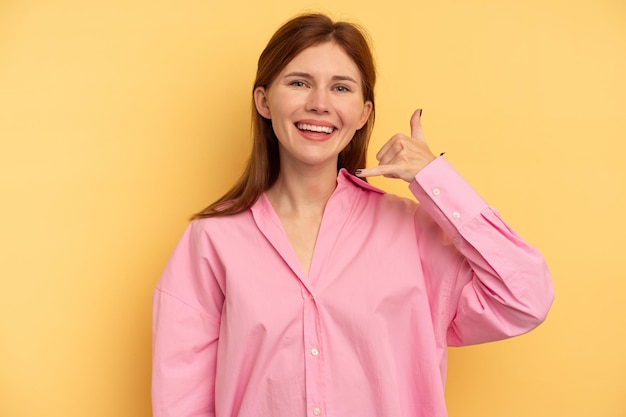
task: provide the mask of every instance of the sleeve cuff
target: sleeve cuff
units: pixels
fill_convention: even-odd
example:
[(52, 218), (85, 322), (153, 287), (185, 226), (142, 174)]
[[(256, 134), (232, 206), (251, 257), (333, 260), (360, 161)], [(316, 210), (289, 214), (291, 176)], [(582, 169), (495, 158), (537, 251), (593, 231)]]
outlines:
[(488, 205), (480, 196), (460, 175), (444, 157), (438, 157), (424, 168), (415, 176), (415, 180), (409, 185), (411, 191), (422, 205), (435, 219), (439, 224), (441, 220), (446, 220), (459, 230), (482, 212)]

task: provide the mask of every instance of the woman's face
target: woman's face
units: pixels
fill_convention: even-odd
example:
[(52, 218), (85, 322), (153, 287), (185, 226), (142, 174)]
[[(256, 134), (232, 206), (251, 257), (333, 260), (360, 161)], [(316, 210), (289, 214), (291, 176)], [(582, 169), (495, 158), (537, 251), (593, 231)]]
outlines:
[(372, 110), (372, 102), (364, 100), (361, 75), (356, 65), (340, 46), (332, 41), (307, 48), (290, 61), (267, 89), (261, 87), (255, 88), (254, 97), (257, 110), (263, 117), (271, 120), (274, 131), (279, 141), (279, 149), (282, 169), (289, 164), (315, 166), (329, 165), (336, 169), (337, 156), (352, 139), (356, 131), (365, 124)]

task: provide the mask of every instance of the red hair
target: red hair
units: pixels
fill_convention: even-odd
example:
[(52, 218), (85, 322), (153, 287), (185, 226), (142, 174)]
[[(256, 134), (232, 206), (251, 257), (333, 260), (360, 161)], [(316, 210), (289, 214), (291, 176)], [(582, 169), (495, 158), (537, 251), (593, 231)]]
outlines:
[[(372, 102), (372, 111), (365, 125), (357, 131), (351, 141), (338, 156), (337, 169), (345, 168), (349, 173), (365, 166), (368, 145), (375, 119), (374, 90), (376, 75), (374, 60), (364, 31), (354, 24), (345, 22), (334, 22), (327, 16), (320, 14), (304, 14), (285, 22), (275, 33), (260, 56), (253, 91), (258, 87), (268, 88), (277, 76), (294, 57), (307, 48), (326, 42), (333, 42), (340, 46), (356, 65), (361, 73), (362, 82), (363, 100)], [(218, 200), (200, 212), (194, 215), (193, 219), (240, 213), (250, 208), (262, 194), (274, 184), (278, 177), (280, 170), (278, 142), (272, 127), (271, 120), (266, 119), (257, 112), (253, 98), (252, 105), (252, 123), (253, 147), (250, 158), (243, 174), (234, 186)]]

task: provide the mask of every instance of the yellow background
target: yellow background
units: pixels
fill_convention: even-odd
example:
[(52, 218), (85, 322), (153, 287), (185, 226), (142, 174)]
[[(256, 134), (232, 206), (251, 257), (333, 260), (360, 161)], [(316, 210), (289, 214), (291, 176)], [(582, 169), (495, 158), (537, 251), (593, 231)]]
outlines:
[[(372, 143), (372, 155), (394, 132), (408, 132), (408, 120), (415, 107), (424, 107), (423, 128), (434, 152), (442, 152), (517, 231), (545, 254), (553, 273), (557, 297), (547, 322), (531, 334), (499, 343), (451, 350), (447, 395), (450, 417), (625, 416), (626, 288), (624, 266), (626, 199), (626, 4), (623, 0), (437, 1), (290, 0), (234, 2), (211, 0), (168, 1), (162, 0), (0, 0), (0, 415), (8, 417), (149, 417), (151, 292), (190, 215), (223, 193), (239, 174), (248, 154), (250, 93), (257, 57), (272, 33), (284, 20), (304, 10), (317, 10), (364, 24), (372, 36), (380, 75), (377, 91), (378, 119)], [(378, 179), (374, 184), (408, 196), (404, 183)]]

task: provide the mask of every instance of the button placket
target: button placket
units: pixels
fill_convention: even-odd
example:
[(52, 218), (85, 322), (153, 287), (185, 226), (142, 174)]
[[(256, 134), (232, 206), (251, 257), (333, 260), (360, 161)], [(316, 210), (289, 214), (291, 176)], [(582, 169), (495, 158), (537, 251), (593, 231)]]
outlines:
[(319, 318), (318, 301), (314, 296), (305, 300), (304, 315), (304, 346), (306, 347), (304, 360), (305, 364), (306, 404), (309, 411), (307, 414), (317, 416), (322, 414), (322, 408), (324, 403), (325, 383), (323, 372), (323, 362), (320, 348), (321, 344), (321, 339), (319, 323)]

